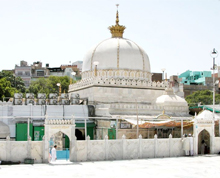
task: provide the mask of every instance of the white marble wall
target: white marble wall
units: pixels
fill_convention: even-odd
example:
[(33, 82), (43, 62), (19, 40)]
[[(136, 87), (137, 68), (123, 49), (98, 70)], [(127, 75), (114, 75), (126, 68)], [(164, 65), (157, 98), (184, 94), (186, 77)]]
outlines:
[(109, 140), (106, 136), (104, 140), (92, 140), (88, 139), (84, 141), (77, 141), (77, 161), (97, 161), (110, 160), (137, 159), (146, 158), (169, 157), (175, 157), (184, 155), (182, 148), (182, 143), (181, 138), (172, 138), (171, 134), (170, 137), (166, 139), (157, 139), (157, 135), (152, 139), (142, 139), (141, 135), (138, 139), (127, 139), (123, 135), (122, 139), (114, 140)]
[(215, 137), (214, 140), (214, 154), (218, 154), (220, 151), (220, 137)]
[(19, 161), (24, 162), (25, 157), (26, 158), (30, 158), (35, 160), (33, 161), (36, 163), (42, 163), (42, 141), (12, 141), (6, 140), (8, 141), (0, 141), (0, 160), (11, 161)]
[[(158, 139), (156, 134), (153, 139), (143, 139), (140, 135), (139, 139), (127, 139), (124, 135), (122, 139), (114, 140), (108, 140), (108, 136), (103, 140), (91, 140), (88, 138), (84, 141), (76, 141), (76, 150), (75, 157), (74, 161), (80, 162), (81, 161), (102, 161), (107, 160), (140, 159), (147, 158), (170, 157), (176, 157), (185, 155), (182, 149), (182, 143), (181, 138), (172, 138), (171, 134), (170, 137), (165, 139)], [(7, 140), (5, 141), (0, 141), (0, 160), (13, 161), (19, 161), (23, 162), (25, 158), (31, 158), (35, 160), (35, 163), (43, 163), (43, 141), (13, 141)], [(215, 137), (214, 152), (216, 155), (220, 150), (220, 137)]]

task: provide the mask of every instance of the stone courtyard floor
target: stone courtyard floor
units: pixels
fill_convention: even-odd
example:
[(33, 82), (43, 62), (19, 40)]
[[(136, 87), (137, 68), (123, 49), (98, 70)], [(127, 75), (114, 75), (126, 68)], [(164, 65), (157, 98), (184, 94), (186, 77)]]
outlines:
[(105, 178), (126, 178), (130, 177), (134, 178), (138, 176), (147, 177), (158, 177), (162, 178), (169, 177), (181, 177), (188, 178), (192, 177), (195, 178), (208, 177), (206, 178), (220, 177), (220, 155), (202, 155), (204, 156), (186, 157), (166, 158), (146, 159), (132, 160), (110, 161), (85, 162), (73, 163), (65, 161), (58, 161), (53, 164), (35, 164), (31, 165), (27, 164), (13, 165), (0, 165), (0, 177), (3, 178), (19, 177), (26, 178), (40, 178), (44, 177), (51, 178), (49, 177), (58, 178), (82, 178), (91, 178), (89, 177), (98, 178), (100, 177)]

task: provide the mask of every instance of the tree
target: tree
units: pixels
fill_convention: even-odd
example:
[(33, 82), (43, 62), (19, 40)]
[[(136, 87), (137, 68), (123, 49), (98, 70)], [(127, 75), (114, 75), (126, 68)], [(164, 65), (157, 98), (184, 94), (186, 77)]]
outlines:
[[(200, 91), (197, 91), (193, 93), (190, 95), (189, 95), (185, 98), (191, 108), (191, 106), (196, 106), (200, 103), (202, 105), (209, 105), (213, 104), (213, 92), (209, 90), (204, 90)], [(218, 104), (220, 103), (220, 96), (219, 94), (215, 94), (215, 103)]]
[(17, 77), (10, 71), (1, 71), (0, 74), (0, 79), (4, 78), (11, 83), (11, 87), (16, 88), (17, 90), (17, 92), (24, 93), (26, 89), (25, 86), (24, 81), (20, 78), (22, 77)]
[(48, 98), (49, 93), (59, 93), (59, 86), (58, 88), (57, 83), (60, 83), (61, 85), (61, 93), (66, 93), (68, 92), (68, 88), (70, 83), (70, 78), (66, 76), (61, 77), (55, 76), (51, 76), (48, 78), (40, 78), (35, 81), (32, 81), (30, 87), (29, 87), (27, 92), (34, 93), (36, 97), (38, 93), (46, 93), (46, 94)]
[(0, 98), (3, 102), (3, 100), (8, 100), (9, 97), (13, 97), (14, 95), (14, 93), (18, 92), (15, 88), (11, 87), (11, 83), (5, 78), (1, 78), (0, 81)]

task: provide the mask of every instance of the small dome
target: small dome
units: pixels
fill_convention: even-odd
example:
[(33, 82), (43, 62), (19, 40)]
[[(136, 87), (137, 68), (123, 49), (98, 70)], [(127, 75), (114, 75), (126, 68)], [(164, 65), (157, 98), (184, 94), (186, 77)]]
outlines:
[(4, 123), (0, 121), (0, 138), (5, 138), (10, 135), (10, 131), (9, 126)]
[[(204, 110), (198, 114), (199, 115), (195, 117), (198, 119), (207, 120), (212, 120), (213, 118), (213, 112), (212, 112), (208, 110)], [(215, 120), (218, 120), (220, 118), (219, 115), (215, 114), (214, 117), (215, 115)]]
[(155, 103), (158, 105), (163, 106), (181, 106), (188, 107), (188, 105), (185, 99), (178, 96), (173, 93), (172, 89), (166, 89), (165, 92), (165, 94), (160, 96), (157, 98)]

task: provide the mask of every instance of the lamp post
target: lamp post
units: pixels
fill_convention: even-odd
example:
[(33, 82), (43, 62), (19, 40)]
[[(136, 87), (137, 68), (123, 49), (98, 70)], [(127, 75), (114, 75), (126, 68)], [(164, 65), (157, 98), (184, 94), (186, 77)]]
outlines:
[(14, 80), (14, 88), (16, 88), (16, 74), (13, 74)]
[(94, 61), (93, 64), (95, 65), (94, 74), (96, 77), (97, 75), (97, 67), (99, 63), (98, 61)]
[[(215, 47), (211, 53), (211, 57), (213, 58), (213, 67), (210, 69), (213, 70), (213, 77), (212, 75), (213, 79), (213, 123), (214, 125), (215, 117), (215, 68), (216, 70), (215, 58), (217, 58), (218, 54), (218, 53), (215, 49)], [(220, 135), (220, 130), (219, 133)]]
[(59, 83), (57, 83), (59, 96), (61, 95), (61, 84)]
[(74, 78), (75, 79), (76, 72), (72, 71), (74, 72), (71, 72), (72, 77), (73, 76), (70, 80), (70, 84), (74, 83), (72, 82)]

